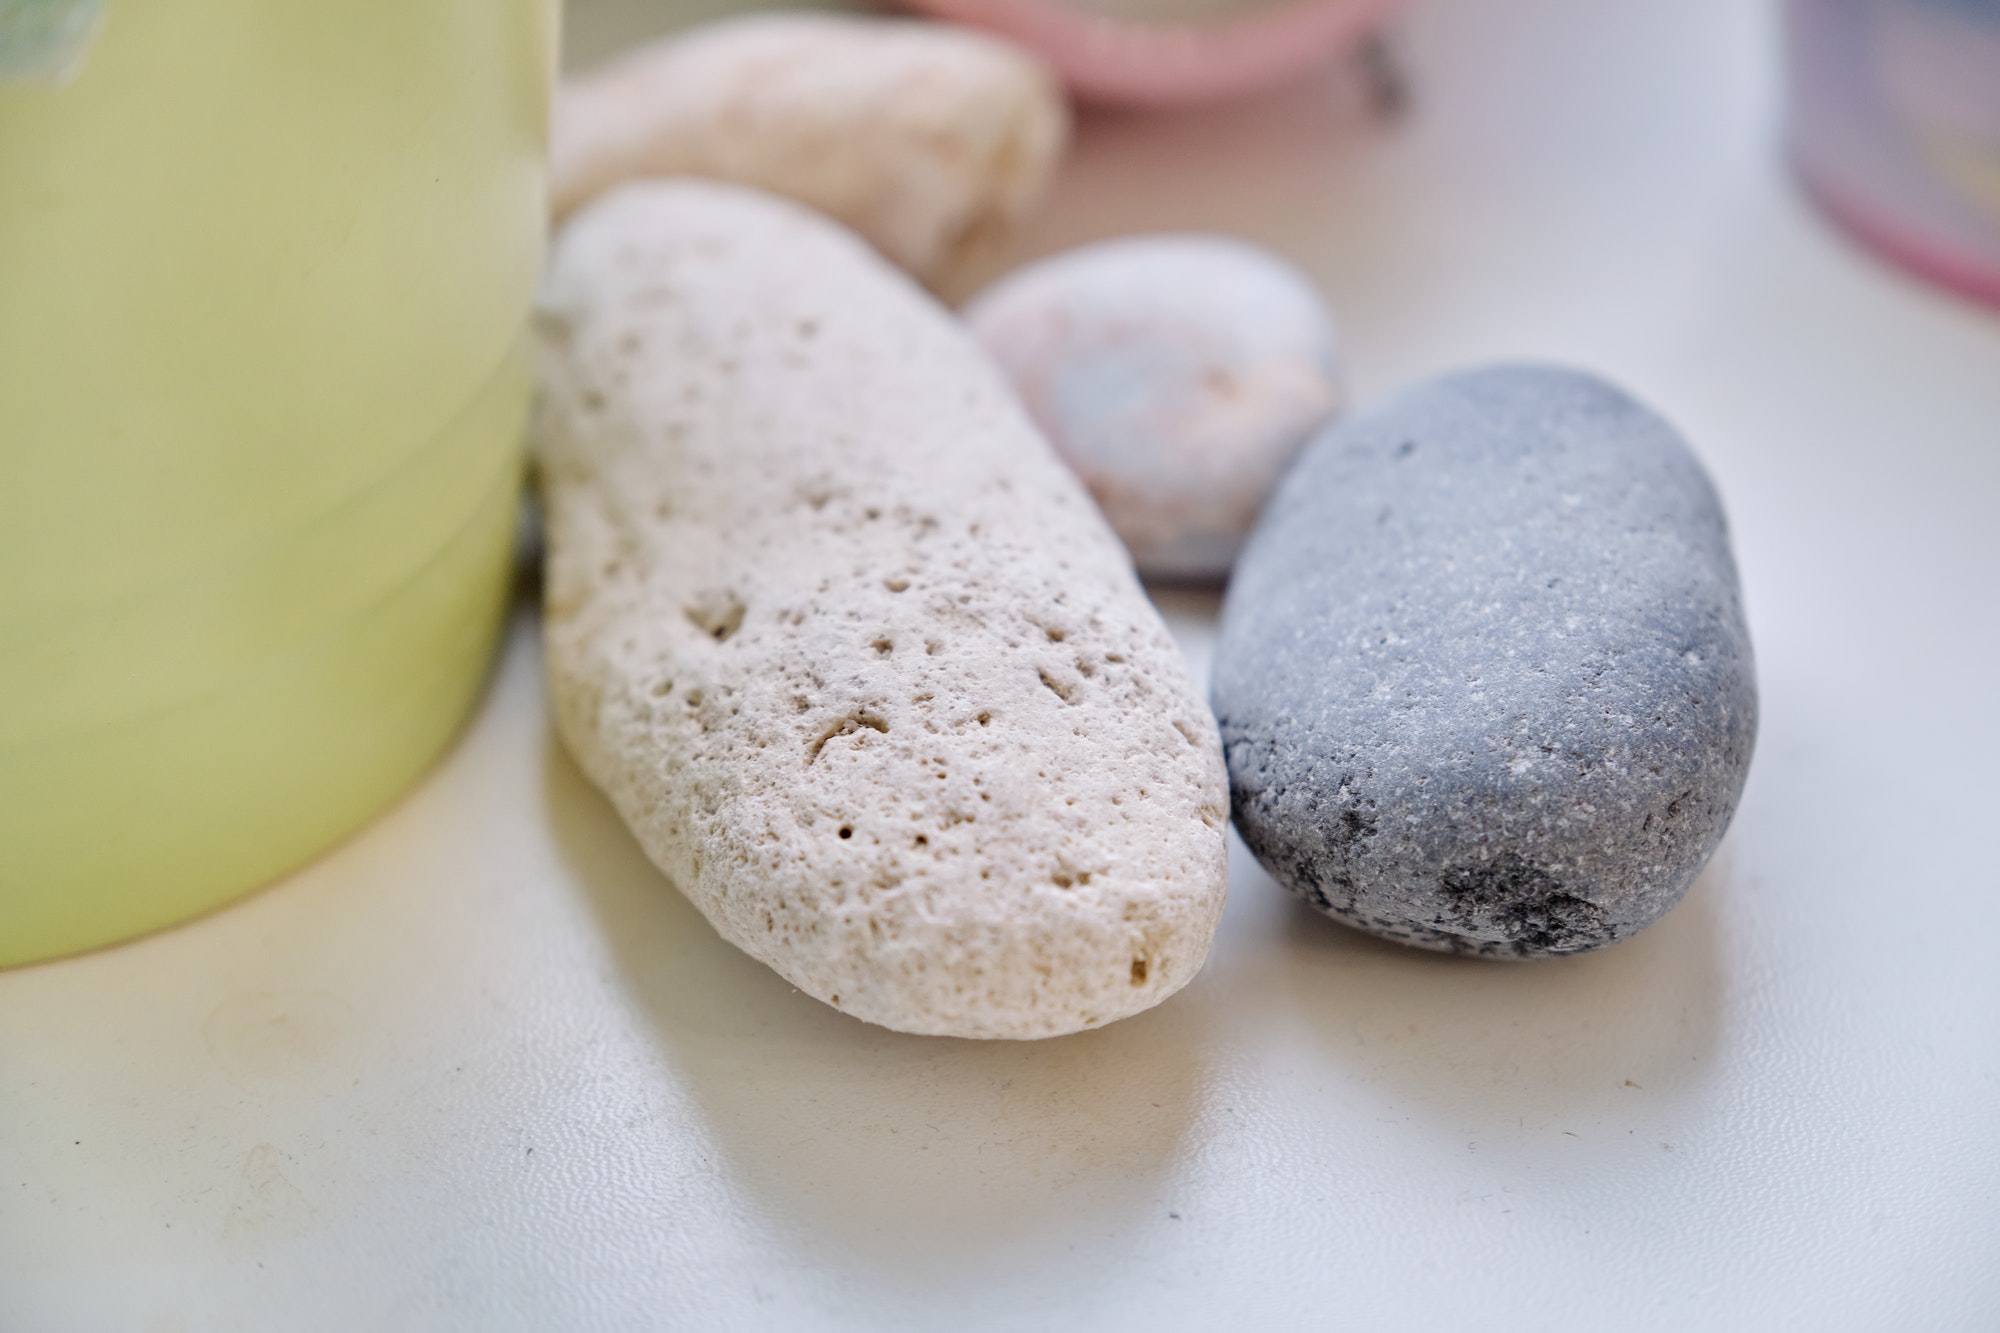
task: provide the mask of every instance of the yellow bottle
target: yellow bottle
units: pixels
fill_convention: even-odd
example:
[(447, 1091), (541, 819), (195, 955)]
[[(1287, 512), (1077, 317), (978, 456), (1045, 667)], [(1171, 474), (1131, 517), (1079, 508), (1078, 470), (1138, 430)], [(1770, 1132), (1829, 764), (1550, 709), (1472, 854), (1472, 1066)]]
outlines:
[(68, 82), (0, 81), (0, 966), (71, 952), (143, 932), (206, 910), (294, 868), (364, 822), (426, 767), (462, 720), (482, 680), (505, 594), (528, 384), (523, 328), (544, 241), (543, 139), (555, 36), (555, 0), (109, 0)]

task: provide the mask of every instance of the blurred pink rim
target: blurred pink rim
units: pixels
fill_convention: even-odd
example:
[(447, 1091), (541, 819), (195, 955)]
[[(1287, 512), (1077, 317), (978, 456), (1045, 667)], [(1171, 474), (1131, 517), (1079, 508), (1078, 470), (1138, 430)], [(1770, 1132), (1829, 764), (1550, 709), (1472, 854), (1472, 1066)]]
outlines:
[(1844, 190), (1815, 171), (1801, 164), (1797, 171), (1807, 193), (1827, 216), (1858, 240), (1901, 267), (1940, 286), (1985, 303), (2000, 307), (2000, 263), (1938, 239), (1924, 237), (1870, 206), (1861, 195)]
[(1043, 0), (909, 0), (931, 14), (996, 33), (1038, 53), (1051, 64), (1072, 92), (1085, 100), (1135, 106), (1183, 105), (1234, 98), (1299, 77), (1370, 33), (1401, 0), (1288, 0), (1256, 13), (1208, 22), (1151, 24), (1077, 12)]

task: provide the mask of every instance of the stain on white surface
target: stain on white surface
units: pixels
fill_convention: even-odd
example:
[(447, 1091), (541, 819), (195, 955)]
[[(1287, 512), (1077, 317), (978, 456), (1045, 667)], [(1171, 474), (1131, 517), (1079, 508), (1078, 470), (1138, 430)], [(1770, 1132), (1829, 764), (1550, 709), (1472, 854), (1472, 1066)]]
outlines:
[(236, 1199), (225, 1218), (219, 1240), (225, 1246), (242, 1246), (253, 1249), (277, 1237), (300, 1234), (310, 1228), (315, 1210), (300, 1190), (286, 1177), (283, 1156), (271, 1143), (259, 1143), (244, 1158)]
[(293, 992), (250, 992), (231, 996), (215, 1005), (202, 1025), (203, 1038), (218, 1069), (245, 1080), (335, 1080), (353, 1063), (358, 1043), (349, 1006), (331, 993)]

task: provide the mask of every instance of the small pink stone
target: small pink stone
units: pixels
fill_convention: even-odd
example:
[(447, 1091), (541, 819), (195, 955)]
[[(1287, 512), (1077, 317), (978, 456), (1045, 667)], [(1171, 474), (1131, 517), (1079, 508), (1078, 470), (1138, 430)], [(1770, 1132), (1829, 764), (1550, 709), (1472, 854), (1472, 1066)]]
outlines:
[(980, 295), (964, 312), (968, 325), (1009, 376), (1031, 415), (1090, 490), (1143, 575), (1202, 580), (1224, 577), (1268, 494), (1305, 440), (1342, 407), (1341, 356), (1334, 322), (1309, 280), (1292, 265), (1249, 244), (1219, 237), (1182, 235), (1124, 238), (1075, 249), (1021, 269)]

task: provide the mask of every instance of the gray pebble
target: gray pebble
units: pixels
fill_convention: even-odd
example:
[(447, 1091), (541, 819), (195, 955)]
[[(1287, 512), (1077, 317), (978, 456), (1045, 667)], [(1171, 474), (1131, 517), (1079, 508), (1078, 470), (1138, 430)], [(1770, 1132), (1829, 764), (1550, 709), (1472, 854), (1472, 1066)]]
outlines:
[(1753, 659), (1725, 522), (1713, 484), (1675, 430), (1621, 391), (1585, 373), (1504, 365), (1422, 383), (1318, 436), (1282, 483), (1240, 558), (1227, 594), (1214, 660), (1212, 698), (1227, 752), (1235, 820), (1247, 844), (1275, 879), (1332, 916), (1377, 934), (1426, 948), (1513, 958), (1568, 954), (1629, 937), (1680, 900), (1723, 835), (1744, 783), (1757, 725)]

